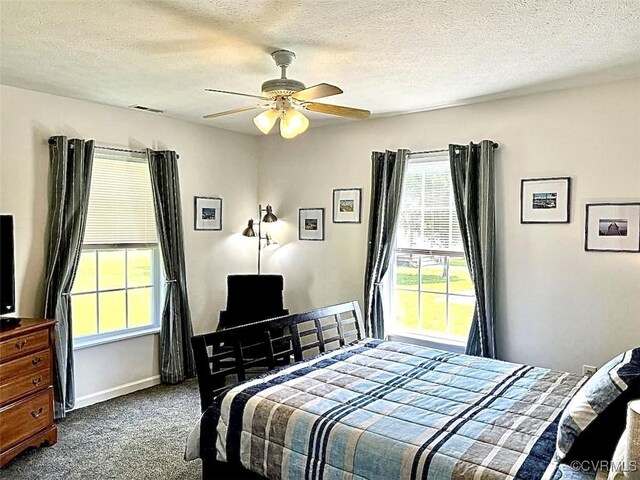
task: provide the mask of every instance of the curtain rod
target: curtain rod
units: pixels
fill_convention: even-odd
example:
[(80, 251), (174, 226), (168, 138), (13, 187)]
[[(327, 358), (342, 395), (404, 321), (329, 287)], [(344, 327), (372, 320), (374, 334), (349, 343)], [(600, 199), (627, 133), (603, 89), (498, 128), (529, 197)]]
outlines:
[[(104, 150), (108, 150), (113, 151), (130, 153), (141, 154), (146, 156), (147, 152), (146, 150), (137, 150), (121, 148), (103, 146), (99, 145), (95, 145), (95, 147), (93, 148)], [(175, 158), (179, 159), (180, 157), (177, 153)]]
[(93, 148), (104, 150), (116, 151), (121, 152), (133, 153), (146, 155), (146, 150), (137, 150), (121, 148), (110, 147), (98, 145), (94, 145), (96, 146)]
[[(410, 155), (423, 154), (434, 153), (438, 153), (447, 152), (449, 151), (448, 147), (447, 149), (423, 150), (425, 151), (412, 151), (408, 154)], [(492, 146), (494, 149), (499, 147), (498, 143), (492, 142)]]
[[(147, 154), (146, 150), (138, 150), (122, 148), (111, 147), (98, 145), (95, 145), (94, 148), (97, 149), (115, 151), (120, 152), (133, 153), (138, 154), (145, 155)], [(47, 143), (52, 144), (53, 140), (49, 139)], [(176, 153), (176, 158), (180, 158), (181, 157), (177, 154)]]

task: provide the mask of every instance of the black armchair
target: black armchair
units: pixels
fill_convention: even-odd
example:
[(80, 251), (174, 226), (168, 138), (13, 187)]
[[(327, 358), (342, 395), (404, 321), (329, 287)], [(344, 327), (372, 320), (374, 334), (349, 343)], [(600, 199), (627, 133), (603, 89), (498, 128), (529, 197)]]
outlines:
[[(284, 281), (282, 275), (228, 275), (227, 280), (227, 309), (220, 312), (217, 330), (221, 330), (244, 325), (272, 318), (288, 315), (290, 310), (283, 308), (283, 295)], [(264, 337), (245, 339), (245, 345), (255, 344), (254, 348), (249, 346), (248, 352), (243, 352), (250, 358), (264, 357), (268, 353), (264, 351)], [(273, 347), (275, 353), (286, 351), (290, 348), (290, 340), (274, 340)], [(276, 338), (285, 336), (285, 329), (271, 331)], [(289, 364), (289, 358), (282, 358), (278, 364)], [(221, 344), (220, 349), (229, 349), (230, 347)]]
[(283, 296), (284, 280), (281, 275), (228, 275), (227, 280), (227, 309), (220, 311), (218, 330), (224, 329), (289, 314), (289, 310), (283, 307)]

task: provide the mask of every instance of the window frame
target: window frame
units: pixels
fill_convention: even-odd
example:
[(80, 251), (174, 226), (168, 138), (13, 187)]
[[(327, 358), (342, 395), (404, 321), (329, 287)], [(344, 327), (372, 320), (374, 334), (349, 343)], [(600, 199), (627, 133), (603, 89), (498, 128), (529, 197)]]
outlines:
[[(458, 348), (465, 346), (468, 338), (444, 334), (440, 335), (434, 332), (426, 330), (409, 329), (398, 326), (397, 318), (396, 294), (397, 290), (417, 292), (418, 296), (418, 318), (421, 318), (422, 303), (421, 298), (422, 294), (433, 294), (445, 296), (446, 305), (446, 324), (449, 329), (449, 307), (450, 297), (460, 297), (477, 299), (475, 295), (466, 295), (450, 291), (450, 263), (452, 258), (465, 258), (464, 250), (444, 249), (433, 249), (413, 247), (398, 247), (397, 235), (394, 239), (393, 253), (384, 284), (386, 290), (384, 296), (391, 312), (391, 322), (387, 322), (387, 332), (389, 336), (399, 338), (410, 338), (434, 346), (450, 346)], [(445, 257), (447, 272), (446, 291), (432, 291), (423, 289), (421, 280), (422, 272), (422, 259), (423, 255)], [(417, 290), (402, 288), (397, 285), (397, 254), (407, 254), (419, 256), (418, 276), (419, 280)], [(448, 152), (431, 152), (433, 153), (417, 154), (409, 159), (409, 164), (422, 164), (426, 163), (448, 161)]]
[[(96, 295), (96, 319), (98, 333), (100, 328), (99, 294), (110, 292), (125, 292), (125, 319), (127, 326), (123, 329), (78, 337), (73, 336), (74, 348), (78, 349), (84, 347), (157, 332), (160, 330), (160, 318), (163, 293), (161, 287), (164, 282), (164, 278), (160, 257), (159, 243), (133, 244), (83, 244), (82, 251), (96, 251), (96, 269), (95, 276), (96, 286), (95, 290), (69, 293), (70, 298), (85, 295)], [(121, 288), (113, 288), (99, 289), (98, 279), (99, 275), (99, 251), (108, 251), (111, 250), (125, 250), (125, 286)], [(152, 253), (151, 266), (152, 274), (151, 285), (135, 286), (128, 286), (128, 258), (127, 249), (150, 249)], [(152, 307), (151, 311), (152, 323), (148, 325), (133, 327), (129, 327), (128, 291), (152, 288)]]
[[(105, 292), (112, 292), (125, 291), (125, 307), (126, 323), (128, 326), (129, 316), (128, 292), (144, 288), (152, 288), (152, 306), (151, 310), (152, 324), (101, 333), (78, 337), (72, 336), (74, 350), (80, 349), (146, 335), (158, 334), (160, 330), (160, 321), (164, 300), (164, 289), (165, 279), (159, 242), (141, 243), (111, 243), (103, 244), (83, 242), (82, 251), (96, 251), (95, 290), (79, 292), (68, 292), (69, 300), (74, 296), (87, 295), (96, 295), (96, 319), (98, 333), (100, 324), (99, 299), (99, 294)], [(121, 288), (111, 288), (100, 290), (98, 281), (99, 271), (99, 251), (107, 250), (125, 250), (125, 286)], [(128, 255), (126, 251), (130, 249), (151, 249), (152, 253), (151, 265), (152, 275), (152, 281), (151, 285), (128, 287)], [(94, 155), (101, 158), (126, 162), (148, 163), (146, 155), (129, 152), (119, 152), (110, 151), (105, 153), (96, 151)], [(152, 188), (151, 183), (148, 188)]]

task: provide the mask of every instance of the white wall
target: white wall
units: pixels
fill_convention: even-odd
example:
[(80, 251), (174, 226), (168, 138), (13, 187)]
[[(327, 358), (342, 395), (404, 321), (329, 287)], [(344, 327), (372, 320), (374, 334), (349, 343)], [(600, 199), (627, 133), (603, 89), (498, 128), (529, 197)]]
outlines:
[[(18, 311), (22, 316), (40, 315), (40, 292), (44, 265), (48, 177), (48, 149), (45, 139), (54, 134), (92, 138), (102, 144), (175, 149), (179, 154), (189, 293), (195, 332), (212, 330), (225, 300), (225, 277), (230, 273), (255, 271), (255, 245), (239, 235), (251, 215), (255, 217), (257, 201), (271, 202), (281, 221), (271, 226), (282, 247), (265, 253), (264, 271), (285, 274), (287, 306), (294, 311), (352, 299), (362, 300), (370, 185), (370, 154), (372, 150), (407, 148), (414, 150), (445, 147), (449, 143), (490, 138), (502, 144), (497, 154), (498, 234), (498, 352), (505, 359), (579, 372), (582, 364), (599, 365), (623, 349), (640, 344), (640, 254), (589, 253), (583, 252), (584, 205), (585, 201), (640, 200), (640, 81), (629, 81), (402, 116), (313, 129), (291, 142), (275, 136), (255, 138), (160, 116), (2, 86), (0, 90), (0, 211), (16, 215), (16, 271)], [(77, 397), (87, 397), (124, 385), (144, 386), (157, 376), (157, 336), (148, 336), (76, 351)], [(574, 179), (571, 225), (519, 225), (519, 182), (522, 177), (569, 175)], [(331, 189), (346, 187), (364, 187), (363, 225), (331, 224)], [(192, 228), (193, 195), (221, 195), (224, 199), (224, 232), (195, 232)], [(326, 207), (326, 242), (297, 242), (297, 211), (298, 207)]]
[[(128, 146), (132, 148), (170, 148), (180, 153), (179, 161), (189, 297), (195, 333), (214, 330), (219, 310), (224, 307), (227, 273), (254, 272), (255, 250), (246, 244), (237, 233), (243, 229), (257, 207), (257, 142), (255, 138), (157, 115), (101, 105), (9, 87), (0, 86), (0, 212), (15, 214), (17, 313), (22, 316), (38, 316), (42, 314), (41, 292), (45, 257), (45, 235), (48, 207), (47, 197), (49, 164), (47, 138), (52, 135), (95, 139), (98, 144)], [(158, 376), (158, 347), (157, 334), (76, 351), (76, 371), (77, 397), (83, 398), (133, 382), (145, 386)], [(220, 232), (193, 231), (193, 199), (195, 195), (224, 197), (224, 230)]]
[[(583, 364), (600, 365), (621, 351), (640, 344), (640, 254), (583, 252), (585, 201), (640, 201), (640, 80), (636, 80), (555, 92), (402, 116), (312, 129), (290, 142), (273, 135), (261, 139), (259, 199), (271, 202), (277, 215), (286, 222), (277, 232), (282, 247), (266, 255), (265, 271), (285, 274), (287, 306), (294, 311), (351, 299), (362, 300), (370, 187), (370, 155), (372, 150), (407, 148), (415, 151), (445, 147), (449, 144), (490, 139), (501, 143), (497, 155), (497, 328), (499, 355), (508, 360), (579, 372)], [(520, 225), (519, 220), (519, 179), (540, 176), (569, 176), (573, 178), (572, 222), (567, 225)], [(345, 187), (364, 187), (364, 222), (360, 225), (331, 224), (331, 189)], [(297, 209), (301, 207), (326, 207), (326, 242), (297, 242)]]

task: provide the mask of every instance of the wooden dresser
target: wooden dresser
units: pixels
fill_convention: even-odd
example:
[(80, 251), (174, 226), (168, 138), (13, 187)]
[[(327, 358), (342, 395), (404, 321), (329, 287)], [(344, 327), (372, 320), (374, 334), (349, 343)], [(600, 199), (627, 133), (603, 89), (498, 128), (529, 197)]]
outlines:
[(57, 440), (57, 429), (54, 422), (52, 375), (53, 355), (53, 334), (54, 320), (32, 319), (23, 318), (18, 326), (7, 328), (0, 328), (0, 468), (28, 447), (37, 447), (47, 443), (52, 446)]

